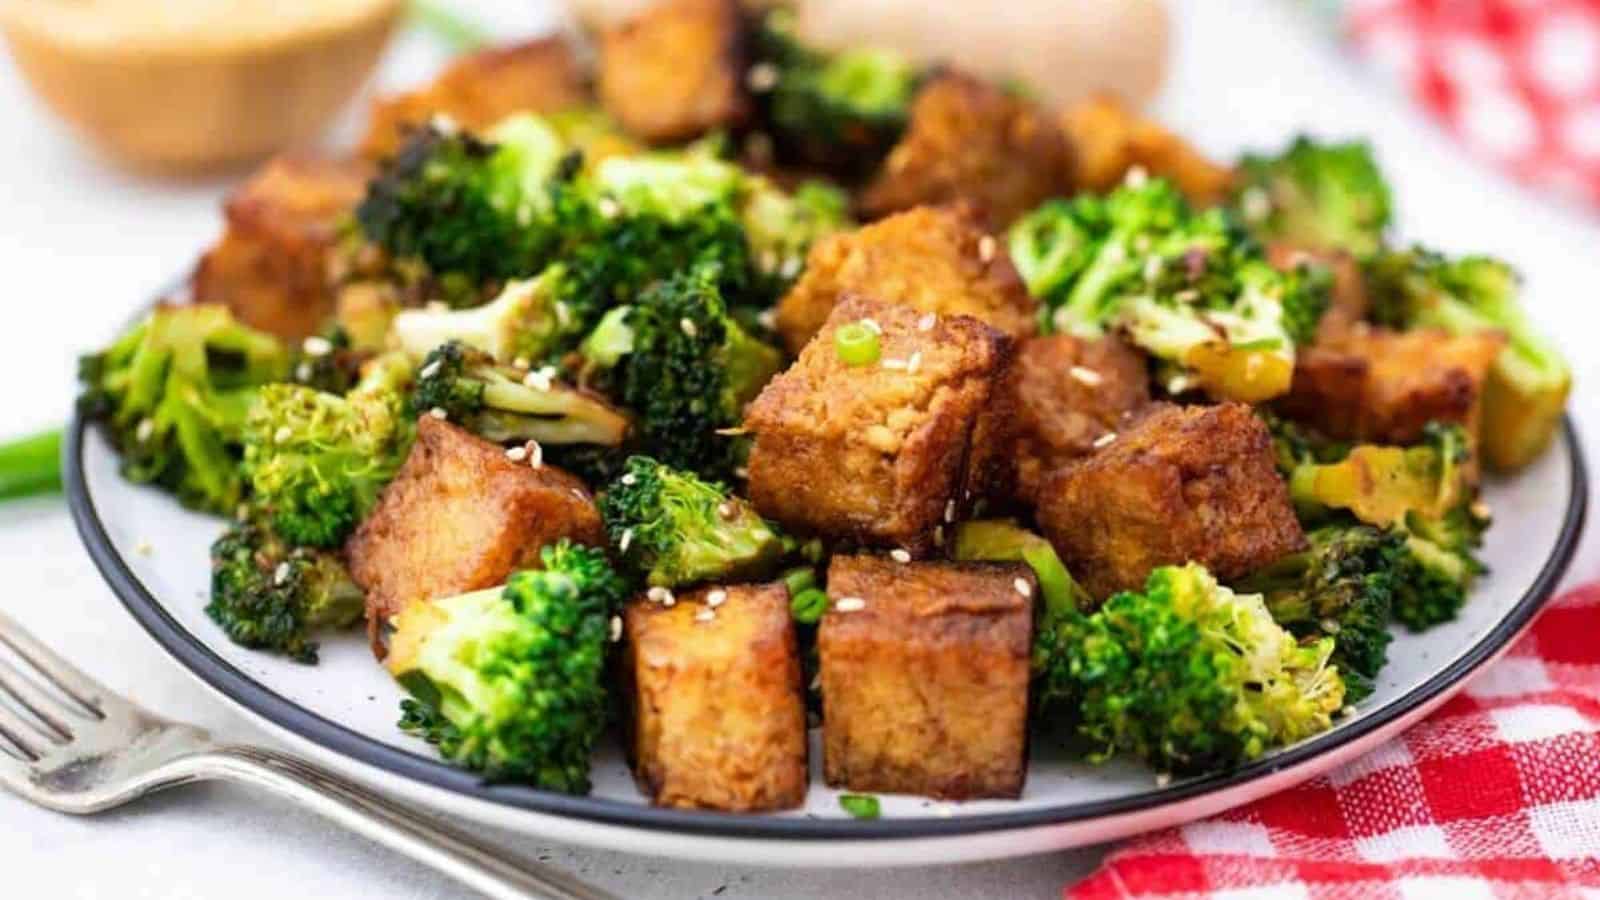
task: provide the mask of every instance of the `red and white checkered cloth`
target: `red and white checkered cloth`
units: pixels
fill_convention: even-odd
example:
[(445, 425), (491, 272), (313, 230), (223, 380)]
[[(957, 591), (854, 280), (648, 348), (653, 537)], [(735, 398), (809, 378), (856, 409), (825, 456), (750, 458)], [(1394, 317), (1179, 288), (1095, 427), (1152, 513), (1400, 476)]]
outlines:
[(1338, 20), (1355, 47), (1401, 84), (1430, 115), (1477, 153), (1524, 182), (1593, 204), (1600, 204), (1600, 0), (1350, 0), (1341, 7)]
[(1600, 583), (1571, 591), (1550, 606), (1509, 653), (1429, 718), (1399, 738), (1333, 773), (1212, 819), (1138, 838), (1113, 852), (1094, 876), (1066, 890), (1067, 900), (1109, 900), (1113, 898), (1307, 898), (1311, 900), (1366, 900), (1370, 898), (1600, 898)]

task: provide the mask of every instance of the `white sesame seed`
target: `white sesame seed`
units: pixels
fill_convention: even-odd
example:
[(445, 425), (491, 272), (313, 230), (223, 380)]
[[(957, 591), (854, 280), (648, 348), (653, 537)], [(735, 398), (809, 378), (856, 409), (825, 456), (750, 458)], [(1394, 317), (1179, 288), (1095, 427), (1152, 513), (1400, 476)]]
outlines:
[(1162, 260), (1159, 256), (1151, 255), (1146, 258), (1142, 272), (1144, 279), (1148, 282), (1153, 282), (1159, 277), (1163, 264)]
[(940, 805), (935, 809), (936, 815), (942, 818), (950, 818), (954, 816), (954, 812), (953, 808), (947, 805)]
[(803, 264), (803, 260), (798, 255), (790, 255), (784, 259), (778, 274), (785, 279), (792, 279), (798, 274)]
[(746, 76), (747, 87), (754, 93), (765, 93), (775, 87), (778, 82), (780, 75), (778, 68), (770, 62), (762, 62), (750, 67)]
[(551, 391), (552, 384), (552, 378), (544, 369), (527, 372), (523, 379), (523, 384), (532, 389), (543, 392)]
[(507, 449), (505, 452), (506, 457), (513, 462), (523, 462), (526, 458), (527, 452), (525, 447), (520, 446)]
[(540, 469), (543, 465), (543, 455), (542, 446), (536, 441), (530, 440), (525, 445), (529, 466), (534, 469)]
[(1021, 577), (1017, 577), (1013, 583), (1014, 588), (1022, 597), (1027, 598), (1032, 597), (1032, 586), (1027, 580)]
[(881, 336), (883, 332), (881, 325), (874, 319), (869, 317), (860, 320), (860, 324), (877, 335)]
[(136, 427), (135, 436), (137, 441), (141, 443), (148, 442), (153, 435), (155, 428), (155, 423), (152, 419), (147, 417), (141, 420)]
[(1144, 185), (1149, 179), (1148, 173), (1143, 166), (1135, 165), (1127, 170), (1124, 180), (1125, 185), (1136, 188)]
[(1108, 446), (1116, 440), (1117, 436), (1116, 432), (1107, 432), (1094, 440), (1092, 445), (1095, 449), (1099, 449)]
[(312, 356), (323, 356), (331, 353), (334, 348), (332, 344), (327, 338), (316, 335), (305, 337), (302, 345), (304, 352)]
[(706, 601), (707, 606), (713, 608), (719, 607), (726, 602), (728, 596), (726, 590), (720, 589), (714, 589), (707, 594)]
[(604, 218), (609, 219), (615, 218), (621, 211), (619, 204), (614, 200), (608, 197), (600, 199), (597, 203), (596, 207), (599, 212)]
[(922, 356), (921, 351), (916, 351), (911, 354), (907, 361), (906, 371), (909, 373), (915, 373), (920, 367)]
[(944, 521), (947, 523), (954, 523), (957, 511), (955, 499), (947, 500), (944, 511)]
[(1335, 635), (1341, 631), (1341, 625), (1336, 619), (1330, 618), (1325, 618), (1319, 623), (1323, 631), (1328, 634)]
[(659, 586), (655, 586), (648, 589), (646, 593), (647, 599), (653, 602), (665, 605), (671, 605), (671, 602), (675, 602), (675, 598), (670, 590), (664, 587)]
[(749, 475), (748, 467), (740, 466), (733, 470), (735, 476), (741, 480), (748, 479)]
[(703, 608), (695, 613), (694, 618), (696, 622), (707, 623), (713, 621), (716, 616), (715, 609)]
[(609, 622), (609, 638), (612, 643), (620, 641), (623, 630), (623, 622), (620, 616), (613, 615)]
[(698, 332), (695, 323), (686, 317), (680, 319), (679, 326), (686, 336), (693, 338), (697, 336)]
[(283, 585), (289, 580), (292, 570), (289, 562), (286, 560), (279, 563), (274, 571), (273, 578), (274, 585)]
[(897, 548), (890, 551), (890, 557), (897, 562), (902, 563), (909, 563), (912, 557), (908, 550)]
[(718, 505), (717, 510), (718, 515), (725, 520), (732, 519), (736, 511), (734, 505), (728, 501), (724, 501)]
[(1069, 374), (1074, 380), (1091, 387), (1100, 385), (1103, 380), (1102, 374), (1093, 369), (1079, 365), (1070, 367)]
[(1155, 776), (1155, 782), (1158, 787), (1166, 787), (1172, 782), (1172, 775), (1168, 773), (1157, 773)]
[(985, 235), (979, 240), (978, 247), (978, 254), (981, 261), (985, 263), (989, 263), (994, 259), (997, 249), (997, 243), (995, 239), (992, 235)]
[(937, 316), (933, 313), (927, 313), (920, 317), (917, 323), (918, 330), (924, 332), (929, 332), (934, 328), (937, 322)]
[(775, 330), (777, 323), (777, 314), (775, 309), (765, 309), (757, 317), (758, 323), (764, 328), (770, 330)]
[(457, 133), (461, 128), (454, 118), (445, 113), (435, 113), (430, 120), (430, 127), (441, 135), (448, 136)]
[(1175, 376), (1169, 380), (1166, 386), (1168, 393), (1175, 395), (1181, 394), (1192, 388), (1193, 381), (1189, 376), (1180, 374)]
[(583, 502), (588, 502), (590, 498), (582, 489), (574, 487), (575, 488), (571, 488), (571, 493), (579, 500)]
[(442, 407), (434, 407), (427, 412), (432, 418), (443, 421), (448, 420), (448, 414)]
[(531, 368), (531, 362), (528, 357), (523, 356), (519, 356), (512, 360), (512, 367), (523, 370), (527, 370)]
[(733, 427), (715, 429), (713, 434), (726, 437), (733, 437), (742, 436), (750, 433), (750, 429), (743, 426), (735, 426)]
[(440, 360), (436, 359), (425, 366), (418, 372), (418, 379), (428, 379), (438, 372), (442, 364)]
[(1477, 519), (1486, 521), (1492, 519), (1492, 510), (1489, 504), (1481, 498), (1474, 501), (1469, 508), (1469, 512)]
[(563, 301), (557, 301), (554, 306), (558, 322), (563, 326), (570, 324), (571, 320), (571, 313), (568, 304)]
[(135, 552), (142, 556), (151, 556), (154, 551), (152, 544), (146, 540), (140, 540), (135, 547)]
[(844, 597), (835, 601), (834, 608), (837, 612), (845, 613), (863, 610), (866, 605), (864, 600), (859, 597)]
[(623, 485), (631, 486), (636, 483), (636, 478), (634, 474), (630, 472), (621, 476), (620, 481)]
[(309, 382), (314, 374), (314, 368), (309, 361), (302, 361), (296, 366), (295, 376), (298, 381), (303, 382)]
[(274, 442), (280, 444), (289, 442), (295, 434), (289, 426), (285, 425), (279, 427), (274, 433)]
[(1357, 711), (1355, 705), (1344, 705), (1339, 712), (1342, 717), (1349, 717), (1355, 715)]
[(901, 371), (908, 369), (908, 361), (898, 358), (883, 358), (880, 364), (883, 369)]
[(624, 530), (619, 541), (618, 546), (619, 552), (626, 554), (631, 545), (634, 534), (632, 527)]

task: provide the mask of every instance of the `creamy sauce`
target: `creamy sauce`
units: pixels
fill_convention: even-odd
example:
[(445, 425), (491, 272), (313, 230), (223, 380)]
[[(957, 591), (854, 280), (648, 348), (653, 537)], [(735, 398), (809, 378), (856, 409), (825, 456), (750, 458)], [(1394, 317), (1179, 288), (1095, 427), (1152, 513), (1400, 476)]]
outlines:
[(10, 27), (24, 28), (43, 38), (82, 50), (129, 54), (182, 51), (205, 53), (261, 47), (347, 29), (391, 12), (398, 0), (0, 0), (0, 10)]

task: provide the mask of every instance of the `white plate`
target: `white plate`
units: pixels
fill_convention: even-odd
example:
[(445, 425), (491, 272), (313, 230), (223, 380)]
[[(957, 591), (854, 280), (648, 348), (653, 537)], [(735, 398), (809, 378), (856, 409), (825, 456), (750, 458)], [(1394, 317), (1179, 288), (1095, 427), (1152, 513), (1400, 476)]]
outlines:
[[(427, 746), (395, 728), (401, 692), (372, 658), (361, 633), (324, 637), (320, 665), (309, 667), (235, 647), (207, 620), (208, 546), (224, 525), (186, 510), (158, 491), (129, 484), (117, 475), (117, 459), (105, 441), (78, 421), (68, 435), (66, 482), (74, 519), (91, 555), (128, 610), (177, 661), (214, 691), (321, 763), (424, 805), (551, 840), (660, 855), (762, 865), (885, 865), (942, 863), (1020, 855), (1097, 842), (1210, 815), (1297, 783), (1351, 759), (1398, 732), (1446, 700), (1520, 635), (1560, 578), (1582, 529), (1587, 491), (1581, 452), (1571, 427), (1539, 461), (1512, 480), (1491, 482), (1485, 492), (1496, 519), (1483, 554), (1491, 569), (1458, 620), (1420, 635), (1398, 632), (1376, 692), (1333, 730), (1234, 771), (1158, 785), (1150, 771), (1134, 764), (1085, 765), (1042, 741), (1036, 743), (1022, 799), (945, 805), (911, 797), (883, 797), (883, 819), (859, 822), (846, 816), (816, 772), (819, 759), (813, 732), (812, 787), (804, 811), (750, 816), (651, 808), (636, 790), (614, 739), (608, 739), (595, 762), (593, 795), (575, 797), (512, 786), (488, 784), (438, 761)], [(160, 548), (154, 555), (135, 552), (146, 541)]]

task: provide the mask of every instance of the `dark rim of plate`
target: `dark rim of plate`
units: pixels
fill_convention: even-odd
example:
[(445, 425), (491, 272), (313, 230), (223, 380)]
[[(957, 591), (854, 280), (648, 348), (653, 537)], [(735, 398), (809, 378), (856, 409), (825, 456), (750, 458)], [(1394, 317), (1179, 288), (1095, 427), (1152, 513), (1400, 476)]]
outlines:
[(597, 823), (686, 834), (744, 838), (824, 840), (903, 839), (941, 837), (1054, 825), (1134, 813), (1223, 791), (1300, 764), (1377, 731), (1457, 684), (1519, 635), (1554, 590), (1574, 554), (1586, 515), (1588, 479), (1581, 446), (1570, 418), (1564, 420), (1563, 435), (1570, 461), (1570, 493), (1559, 536), (1535, 580), (1506, 616), (1463, 655), (1395, 701), (1334, 730), (1234, 770), (1182, 780), (1142, 793), (1104, 800), (944, 818), (925, 817), (866, 820), (750, 815), (669, 809), (589, 796), (574, 796), (514, 785), (488, 784), (475, 775), (432, 758), (378, 741), (301, 707), (221, 658), (203, 640), (180, 625), (137, 578), (112, 543), (87, 488), (83, 454), (87, 422), (75, 415), (64, 448), (64, 480), (72, 517), (91, 557), (127, 610), (169, 654), (223, 695), (275, 725), (331, 751), (395, 775), (479, 801)]

